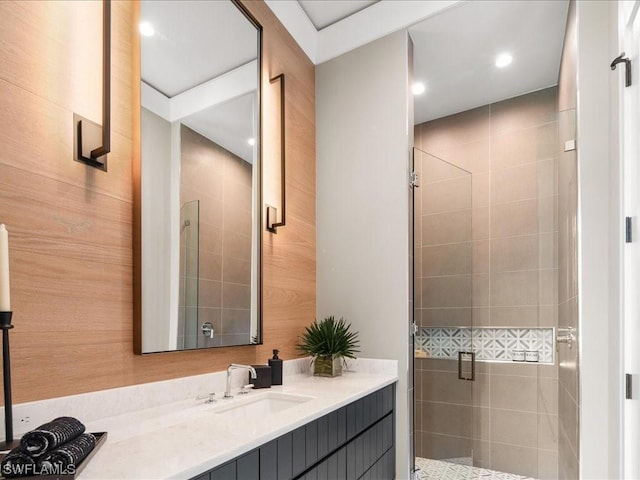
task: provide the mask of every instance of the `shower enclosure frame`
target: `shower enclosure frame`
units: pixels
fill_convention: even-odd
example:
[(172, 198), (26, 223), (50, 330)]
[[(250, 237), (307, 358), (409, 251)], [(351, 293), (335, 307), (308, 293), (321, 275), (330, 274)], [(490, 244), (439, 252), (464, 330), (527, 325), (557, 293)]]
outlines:
[[(433, 245), (424, 246), (422, 235), (422, 220), (416, 231), (416, 217), (422, 218), (426, 211), (422, 202), (422, 192), (434, 183), (461, 182), (468, 192), (468, 200), (461, 210), (468, 212), (465, 227), (461, 230), (466, 230), (461, 242), (451, 242), (452, 244), (459, 243), (468, 247), (467, 264), (463, 266), (463, 273), (457, 277), (468, 277), (461, 279), (468, 289), (468, 295), (460, 306), (462, 310), (466, 309), (465, 320), (448, 326), (461, 332), (466, 330), (470, 339), (473, 331), (473, 296), (471, 286), (473, 270), (473, 240), (471, 232), (472, 190), (472, 176), (471, 172), (429, 153), (414, 147), (411, 159), (411, 180), (410, 185), (413, 191), (411, 200), (412, 204), (410, 222), (411, 234), (412, 260), (410, 268), (412, 291), (412, 328), (410, 360), (409, 364), (412, 372), (414, 392), (411, 403), (411, 417), (412, 433), (410, 441), (411, 463), (411, 472), (417, 471), (415, 461), (418, 451), (424, 451), (424, 447), (416, 439), (418, 435), (423, 435), (420, 425), (417, 425), (418, 409), (423, 409), (423, 405), (417, 405), (418, 392), (422, 390), (422, 373), (422, 369), (416, 367), (416, 363), (421, 363), (423, 358), (415, 358), (426, 354), (419, 340), (426, 325), (423, 318), (425, 302), (422, 297), (424, 290), (423, 282), (432, 277), (425, 276), (422, 267), (424, 248), (437, 248), (444, 237), (433, 239)], [(450, 359), (425, 359), (446, 363), (456, 362), (457, 381), (472, 382), (475, 377), (475, 355), (472, 348), (463, 348), (452, 353)], [(426, 175), (422, 163), (426, 161), (426, 155), (435, 165), (439, 165), (443, 178), (434, 182)], [(468, 367), (469, 375), (466, 379), (462, 372), (464, 365), (459, 357), (459, 352), (471, 354), (472, 358)], [(469, 383), (466, 387), (467, 393), (463, 403), (473, 406), (473, 384)], [(473, 459), (473, 443), (461, 456)], [(428, 215), (437, 216), (436, 209)], [(453, 209), (442, 214), (454, 213)], [(434, 279), (446, 279), (445, 275)], [(473, 428), (473, 420), (469, 427)], [(413, 477), (418, 478), (414, 472)], [(468, 347), (472, 347), (470, 341)], [(421, 395), (420, 401), (424, 401)]]

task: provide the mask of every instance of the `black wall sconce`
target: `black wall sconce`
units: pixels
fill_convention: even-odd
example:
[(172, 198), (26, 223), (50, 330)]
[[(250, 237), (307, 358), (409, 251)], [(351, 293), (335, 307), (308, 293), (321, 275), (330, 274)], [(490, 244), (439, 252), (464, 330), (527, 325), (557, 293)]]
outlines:
[(102, 126), (75, 113), (73, 117), (74, 133), (74, 160), (102, 170), (107, 171), (107, 155), (110, 151), (110, 111), (111, 51), (111, 0), (103, 0), (103, 73), (102, 106)]
[(286, 168), (285, 143), (285, 75), (282, 73), (270, 79), (271, 84), (278, 82), (280, 83), (280, 149), (281, 171), (281, 207), (280, 222), (277, 221), (277, 207), (266, 205), (266, 229), (272, 233), (277, 233), (277, 228), (286, 225), (285, 213), (286, 211), (286, 196), (285, 173)]

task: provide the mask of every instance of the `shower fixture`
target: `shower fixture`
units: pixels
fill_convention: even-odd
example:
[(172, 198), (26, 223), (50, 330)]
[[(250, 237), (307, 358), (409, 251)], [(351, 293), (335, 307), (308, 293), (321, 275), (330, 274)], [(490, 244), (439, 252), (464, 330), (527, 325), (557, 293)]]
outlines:
[(571, 350), (573, 343), (576, 339), (576, 334), (575, 336), (576, 331), (575, 327), (569, 327), (567, 328), (558, 328), (557, 332), (556, 341), (558, 345), (564, 343), (568, 345)]

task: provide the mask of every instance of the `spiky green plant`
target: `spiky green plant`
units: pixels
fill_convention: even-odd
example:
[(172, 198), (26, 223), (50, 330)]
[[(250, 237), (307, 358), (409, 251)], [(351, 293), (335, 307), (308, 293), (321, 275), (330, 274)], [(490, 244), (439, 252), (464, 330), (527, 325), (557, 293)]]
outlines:
[(351, 325), (347, 323), (342, 317), (337, 322), (333, 316), (329, 316), (320, 321), (315, 321), (305, 329), (305, 333), (300, 337), (296, 347), (303, 355), (314, 357), (323, 356), (355, 358), (355, 353), (359, 352), (358, 333), (350, 331)]

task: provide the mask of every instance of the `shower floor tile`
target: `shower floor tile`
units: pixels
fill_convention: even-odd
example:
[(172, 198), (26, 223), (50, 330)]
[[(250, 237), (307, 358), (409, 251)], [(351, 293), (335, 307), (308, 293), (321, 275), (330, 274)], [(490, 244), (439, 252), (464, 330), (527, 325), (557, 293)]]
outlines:
[(446, 461), (428, 459), (416, 457), (417, 480), (521, 480), (535, 480), (530, 477), (500, 472), (488, 469), (459, 464)]

